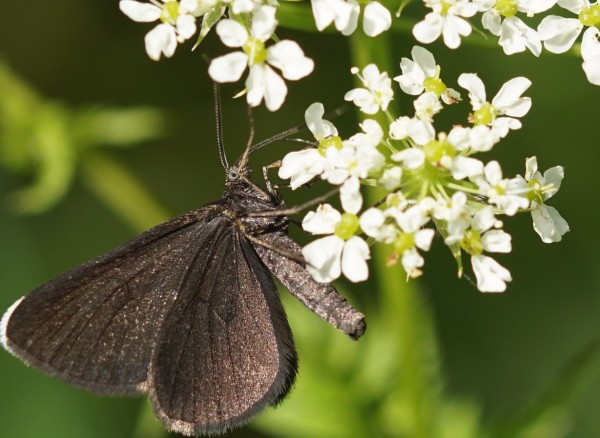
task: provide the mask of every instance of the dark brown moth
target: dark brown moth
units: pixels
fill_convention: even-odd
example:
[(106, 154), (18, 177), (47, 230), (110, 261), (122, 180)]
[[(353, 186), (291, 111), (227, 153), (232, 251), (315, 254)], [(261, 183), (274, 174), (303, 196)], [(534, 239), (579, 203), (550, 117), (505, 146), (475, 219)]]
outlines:
[(28, 364), (71, 384), (100, 394), (115, 395), (148, 394), (155, 413), (168, 429), (185, 435), (220, 434), (243, 424), (268, 406), (278, 404), (290, 390), (297, 372), (297, 356), (291, 331), (272, 277), (276, 278), (309, 309), (353, 339), (359, 338), (365, 331), (364, 316), (349, 305), (332, 285), (316, 283), (305, 268), (299, 246), (287, 235), (289, 209), (268, 181), (266, 191), (251, 182), (247, 158), (263, 142), (248, 149), (235, 165), (228, 166), (222, 147), (219, 109), (217, 105), (218, 136), (222, 162), (226, 171), (226, 188), (222, 199), (158, 225), (112, 251), (63, 274), (17, 301), (5, 312), (0, 325), (1, 342), (8, 351)]

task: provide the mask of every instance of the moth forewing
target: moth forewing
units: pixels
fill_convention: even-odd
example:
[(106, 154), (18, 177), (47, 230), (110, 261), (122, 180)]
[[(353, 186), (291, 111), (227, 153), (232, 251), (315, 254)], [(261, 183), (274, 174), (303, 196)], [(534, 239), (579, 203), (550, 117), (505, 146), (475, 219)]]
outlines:
[(363, 315), (350, 306), (332, 285), (316, 283), (305, 268), (299, 247), (287, 234), (288, 219), (285, 205), (276, 192), (265, 192), (249, 180), (249, 169), (242, 164), (227, 170), (227, 188), (222, 199), (154, 227), (112, 251), (59, 276), (18, 301), (4, 314), (0, 324), (1, 342), (7, 350), (27, 363), (76, 386), (109, 395), (148, 393), (157, 416), (171, 430), (188, 435), (221, 434), (246, 422), (266, 407), (280, 402), (290, 390), (297, 372), (297, 357), (290, 328), (271, 276), (276, 277), (313, 312), (355, 340), (362, 335), (365, 328)]

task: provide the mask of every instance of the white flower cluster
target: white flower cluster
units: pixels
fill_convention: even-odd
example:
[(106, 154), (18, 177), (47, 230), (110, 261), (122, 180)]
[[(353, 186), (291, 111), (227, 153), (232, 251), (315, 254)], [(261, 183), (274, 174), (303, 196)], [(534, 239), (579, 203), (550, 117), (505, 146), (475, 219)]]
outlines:
[[(473, 17), (478, 13), (482, 13), (481, 22), (483, 27), (493, 35), (499, 37), (499, 42), (507, 56), (528, 50), (536, 56), (541, 55), (542, 45), (550, 52), (561, 53), (568, 51), (584, 28), (588, 27), (582, 36), (581, 53), (583, 60), (583, 68), (591, 84), (600, 85), (600, 32), (597, 28), (600, 24), (600, 3), (591, 4), (588, 0), (423, 0), (426, 7), (432, 10), (423, 20), (414, 26), (413, 34), (419, 42), (427, 44), (437, 40), (441, 35), (446, 46), (452, 49), (459, 48), (462, 38), (471, 34), (472, 28), (468, 19)], [(554, 15), (549, 15), (543, 18), (535, 31), (516, 15), (521, 13), (530, 18), (537, 14), (547, 11), (556, 5), (578, 15), (577, 18), (566, 18)]]
[[(288, 40), (276, 41), (274, 34), (278, 24), (276, 14), (278, 4), (276, 0), (153, 0), (148, 3), (134, 0), (120, 0), (120, 10), (135, 22), (161, 22), (144, 37), (147, 55), (153, 60), (173, 56), (178, 43), (182, 43), (194, 36), (199, 28), (198, 45), (214, 26), (224, 45), (239, 50), (212, 60), (209, 69), (210, 78), (218, 82), (237, 82), (248, 69), (244, 90), (238, 96), (245, 95), (250, 106), (258, 106), (264, 101), (267, 108), (273, 112), (281, 107), (287, 95), (287, 87), (284, 79), (295, 81), (308, 75), (314, 70), (314, 63), (296, 42)], [(424, 0), (425, 5), (433, 11), (413, 27), (414, 38), (423, 43), (430, 43), (442, 36), (447, 47), (455, 49), (461, 45), (461, 38), (471, 34), (472, 28), (468, 19), (482, 12), (482, 26), (497, 37), (506, 54), (522, 52), (528, 49), (536, 56), (540, 55), (543, 43), (547, 50), (558, 54), (569, 50), (584, 28), (581, 50), (584, 71), (592, 84), (600, 85), (600, 10), (599, 3), (590, 4), (588, 0)], [(359, 18), (362, 14), (362, 29), (366, 35), (374, 37), (389, 29), (392, 24), (392, 16), (389, 10), (378, 1), (338, 0), (310, 0), (317, 30), (323, 30), (332, 24), (344, 35), (350, 35), (357, 29)], [(553, 15), (546, 16), (535, 31), (516, 15), (520, 12), (528, 17), (551, 9), (556, 4), (576, 14), (578, 18), (565, 18)], [(418, 105), (425, 105), (424, 111), (435, 111), (429, 97), (424, 97)], [(362, 99), (363, 92), (356, 91), (354, 99)], [(366, 81), (372, 75), (372, 71), (364, 71)], [(453, 99), (451, 89), (443, 100)], [(371, 111), (375, 108), (377, 102), (371, 102)]]
[[(314, 67), (313, 61), (307, 57), (296, 42), (284, 39), (266, 48), (266, 43), (272, 39), (277, 25), (275, 5), (265, 4), (261, 1), (245, 0), (220, 1), (214, 0), (164, 0), (160, 3), (154, 0), (154, 4), (144, 3), (133, 0), (120, 0), (120, 9), (134, 21), (143, 22), (162, 21), (147, 34), (145, 39), (147, 55), (155, 61), (162, 55), (169, 57), (173, 55), (177, 45), (191, 38), (197, 31), (196, 19), (201, 16), (202, 24), (199, 39), (199, 43), (216, 23), (216, 33), (226, 46), (242, 50), (213, 59), (209, 68), (209, 73), (212, 79), (218, 82), (234, 82), (240, 79), (245, 70), (250, 70), (245, 82), (246, 89), (241, 94), (246, 94), (248, 103), (252, 106), (258, 106), (263, 100), (269, 110), (274, 111), (281, 107), (287, 94), (287, 87), (282, 77), (289, 80), (298, 80), (310, 74)], [(228, 8), (230, 18), (222, 18)]]
[[(279, 109), (287, 96), (287, 87), (283, 79), (298, 80), (313, 72), (314, 64), (296, 42), (288, 40), (279, 41), (267, 47), (267, 43), (274, 38), (274, 33), (277, 26), (276, 14), (277, 0), (152, 0), (148, 3), (133, 0), (120, 0), (119, 7), (130, 19), (139, 22), (161, 22), (145, 36), (146, 52), (151, 59), (159, 60), (161, 56), (172, 57), (178, 44), (194, 37), (197, 31), (197, 20), (201, 21), (198, 45), (215, 24), (217, 34), (226, 46), (241, 50), (213, 59), (209, 68), (209, 74), (213, 80), (221, 83), (238, 81), (247, 68), (249, 72), (245, 82), (245, 88), (239, 95), (246, 94), (248, 103), (252, 106), (257, 106), (264, 101), (267, 108), (272, 111)], [(370, 36), (375, 36), (390, 28), (392, 18), (390, 12), (376, 1), (358, 3), (354, 0), (312, 0), (312, 6), (317, 27), (320, 31), (333, 22), (344, 35), (349, 35), (356, 30), (362, 4), (364, 4), (363, 19), (363, 31)]]
[[(487, 254), (511, 252), (511, 236), (502, 229), (502, 223), (496, 216), (528, 211), (532, 216), (535, 230), (545, 242), (558, 242), (570, 228), (555, 209), (544, 203), (559, 190), (564, 174), (562, 166), (553, 167), (541, 175), (535, 157), (527, 158), (524, 175), (505, 179), (498, 161), (483, 162), (472, 156), (490, 150), (511, 131), (521, 127), (520, 119), (531, 109), (531, 99), (522, 95), (532, 83), (522, 76), (508, 81), (489, 102), (483, 83), (476, 74), (464, 73), (458, 79), (458, 85), (467, 91), (472, 109), (467, 126), (455, 125), (448, 133), (436, 132), (433, 123), (434, 116), (446, 105), (458, 103), (461, 97), (457, 91), (446, 87), (440, 76), (441, 69), (426, 49), (416, 46), (412, 51), (413, 59), (403, 58), (400, 66), (403, 73), (394, 79), (405, 93), (416, 96), (414, 116), (395, 117), (388, 108), (394, 97), (391, 78), (374, 65), (369, 65), (360, 72), (353, 68), (365, 87), (348, 91), (345, 99), (353, 102), (367, 115), (384, 114), (388, 127), (368, 118), (361, 123), (361, 131), (343, 140), (332, 122), (323, 119), (324, 107), (318, 102), (306, 109), (306, 122), (316, 141), (314, 146), (287, 154), (279, 170), (279, 177), (289, 180), (293, 190), (318, 178), (339, 187), (341, 212), (327, 203), (307, 214), (302, 223), (303, 228), (310, 233), (324, 236), (303, 248), (309, 271), (319, 282), (329, 282), (343, 275), (355, 283), (368, 278), (369, 245), (378, 242), (390, 247), (389, 266), (400, 262), (409, 278), (418, 277), (424, 264), (422, 253), (428, 251), (437, 229), (454, 256), (462, 275), (461, 253), (470, 256), (478, 289), (484, 292), (503, 292), (511, 278), (510, 272)], [(361, 186), (375, 186), (386, 191), (388, 195), (375, 206), (364, 208)]]

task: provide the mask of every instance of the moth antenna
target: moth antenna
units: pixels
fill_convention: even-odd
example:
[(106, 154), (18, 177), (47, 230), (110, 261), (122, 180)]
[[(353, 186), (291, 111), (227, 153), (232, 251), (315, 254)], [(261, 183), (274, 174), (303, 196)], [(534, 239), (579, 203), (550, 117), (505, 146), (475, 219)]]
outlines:
[(222, 110), (220, 94), (220, 87), (217, 82), (213, 82), (213, 88), (214, 102), (216, 125), (216, 129), (217, 141), (219, 153), (220, 160), (223, 167), (226, 172), (229, 170), (229, 167), (224, 147), (223, 135), (222, 116)]
[(252, 108), (249, 104), (247, 107), (247, 112), (249, 128), (249, 136), (245, 150), (242, 156), (235, 165), (240, 168), (245, 166), (248, 160), (252, 146), (252, 143), (254, 139), (255, 133), (255, 128)]
[(305, 124), (301, 124), (289, 129), (266, 139), (261, 141), (253, 146), (249, 149), (248, 155), (250, 155), (258, 150), (262, 147), (277, 141), (286, 139), (286, 137), (300, 133), (307, 129), (307, 127)]
[[(303, 123), (259, 142), (249, 149), (248, 156), (265, 146), (276, 141), (282, 140), (291, 141), (301, 141), (301, 139), (288, 139), (287, 137), (300, 133), (308, 129), (307, 125)], [(335, 119), (345, 113), (348, 109), (348, 105), (345, 104), (326, 114), (324, 118), (331, 118)], [(309, 144), (315, 144), (308, 141), (304, 141)]]

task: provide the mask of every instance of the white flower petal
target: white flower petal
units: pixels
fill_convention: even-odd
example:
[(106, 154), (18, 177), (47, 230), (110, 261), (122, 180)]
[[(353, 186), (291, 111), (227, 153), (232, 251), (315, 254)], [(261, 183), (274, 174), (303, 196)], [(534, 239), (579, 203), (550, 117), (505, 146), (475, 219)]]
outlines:
[(208, 71), (210, 76), (214, 81), (222, 83), (227, 82), (234, 82), (240, 79), (240, 78), (247, 66), (248, 58), (243, 52), (232, 52), (232, 53), (216, 58), (212, 60)]
[(582, 57), (584, 61), (582, 65), (584, 71), (589, 82), (595, 85), (600, 85), (600, 31), (595, 27), (589, 27), (584, 33), (582, 40), (581, 51)]
[(526, 25), (517, 17), (509, 17), (502, 22), (501, 29), (501, 36), (498, 43), (503, 47), (504, 51), (507, 55), (523, 52), (527, 48), (536, 56), (540, 55), (542, 48), (542, 44), (537, 32)]
[(193, 15), (195, 11), (199, 8), (199, 5), (197, 0), (180, 0), (179, 3), (179, 13), (180, 15), (187, 14), (191, 14)]
[(418, 205), (415, 205), (400, 213), (394, 216), (398, 224), (404, 232), (411, 233), (416, 233), (424, 224), (428, 222), (429, 218), (426, 211)]
[(530, 80), (524, 77), (518, 77), (510, 80), (503, 85), (492, 101), (492, 105), (498, 110), (500, 115), (508, 115), (512, 117), (521, 117), (525, 115), (531, 107), (531, 99), (527, 97), (520, 97), (532, 84)]
[(394, 139), (404, 139), (408, 137), (412, 138), (418, 145), (424, 145), (435, 138), (435, 131), (433, 125), (427, 121), (415, 118), (412, 119), (405, 116), (403, 116), (394, 121), (390, 125), (390, 136)]
[(458, 16), (448, 15), (446, 18), (442, 32), (445, 45), (451, 49), (455, 49), (459, 47), (461, 43), (461, 36), (467, 36), (471, 34), (472, 30), (471, 26), (468, 21)]
[(139, 2), (131, 0), (121, 0), (119, 3), (120, 10), (131, 19), (137, 22), (152, 22), (158, 20), (162, 14), (162, 9), (152, 4)]
[(277, 26), (277, 20), (275, 19), (276, 7), (264, 5), (257, 10), (252, 17), (252, 22), (251, 27), (252, 33), (255, 37), (264, 42), (270, 38)]
[(496, 36), (500, 36), (502, 32), (502, 26), (501, 28), (502, 23), (501, 16), (497, 10), (493, 9), (494, 10), (489, 10), (485, 12), (482, 16), (482, 24), (485, 29), (489, 30), (492, 34)]
[(416, 148), (408, 148), (401, 151), (391, 155), (392, 160), (402, 162), (407, 168), (412, 169), (416, 169), (420, 167), (424, 164), (425, 160), (425, 155), (422, 149)]
[(421, 275), (422, 273), (419, 268), (424, 265), (424, 259), (418, 252), (415, 248), (410, 248), (412, 249), (405, 250), (402, 255), (402, 265), (407, 274), (411, 278), (415, 278)]
[(482, 292), (504, 292), (506, 289), (506, 282), (510, 282), (512, 279), (510, 272), (493, 259), (483, 255), (471, 257), (472, 267), (477, 280), (477, 287)]
[(289, 80), (297, 80), (306, 76), (312, 72), (314, 67), (313, 60), (305, 56), (303, 51), (296, 42), (289, 40), (283, 40), (268, 48), (267, 53), (267, 62), (281, 70), (284, 77)]
[(279, 168), (278, 175), (281, 179), (290, 179), (290, 185), (293, 191), (322, 173), (323, 169), (323, 156), (315, 149), (310, 148), (305, 150), (290, 152), (283, 158), (281, 167)]
[(339, 15), (338, 16), (335, 21), (335, 25), (338, 30), (345, 36), (352, 34), (356, 29), (359, 16), (360, 12), (360, 6), (355, 0), (349, 0), (344, 3), (350, 6), (349, 15), (348, 17)]
[[(311, 0), (311, 6), (317, 29), (320, 31), (324, 30), (328, 25), (332, 23), (335, 18), (335, 9), (331, 7), (331, 0)], [(341, 3), (344, 3), (343, 0), (340, 0)]]
[(287, 94), (287, 86), (281, 77), (273, 70), (269, 66), (265, 66), (265, 84), (266, 84), (264, 97), (266, 106), (270, 111), (275, 111), (279, 109), (283, 103)]
[(156, 26), (156, 27), (146, 34), (145, 39), (145, 46), (147, 54), (151, 59), (156, 61), (160, 59), (161, 54), (167, 57), (171, 57), (174, 53), (177, 45), (177, 39), (175, 29), (169, 24), (163, 23)]
[(493, 186), (499, 184), (502, 179), (502, 171), (500, 166), (498, 162), (494, 160), (489, 162), (486, 165), (484, 171), (485, 177), (489, 183)]
[(351, 101), (357, 106), (361, 109), (361, 111), (367, 114), (375, 114), (378, 112), (379, 108), (372, 95), (369, 91), (363, 88), (359, 88), (348, 91), (343, 98), (347, 101)]
[(394, 80), (398, 82), (402, 90), (409, 95), (419, 95), (424, 91), (424, 87), (423, 83), (426, 76), (420, 66), (412, 60), (407, 58), (402, 58), (400, 64), (403, 74), (394, 78)]
[(186, 40), (190, 38), (195, 34), (196, 30), (196, 18), (190, 15), (179, 15), (176, 21), (176, 25), (177, 33), (181, 39)]
[(414, 46), (411, 52), (413, 59), (423, 72), (425, 77), (434, 77), (436, 73), (436, 63), (434, 57), (432, 53), (426, 49), (420, 46)]
[(487, 206), (475, 213), (472, 219), (471, 226), (472, 228), (481, 233), (485, 232), (494, 226), (496, 219), (494, 215), (493, 210), (491, 206)]
[(369, 236), (375, 238), (378, 234), (380, 227), (384, 225), (385, 219), (384, 213), (380, 210), (372, 207), (363, 212), (360, 217), (359, 222), (361, 229)]
[(431, 43), (437, 39), (442, 34), (444, 18), (440, 15), (435, 13), (430, 13), (426, 15), (424, 20), (416, 24), (413, 28), (413, 34), (417, 41), (427, 44)]
[(363, 27), (365, 34), (372, 37), (376, 36), (390, 28), (392, 19), (389, 10), (379, 3), (374, 1), (367, 4), (364, 10), (363, 23)]
[(564, 234), (570, 230), (568, 224), (555, 208), (543, 204), (531, 211), (534, 229), (541, 238), (544, 243), (560, 242)]
[(575, 14), (579, 14), (584, 7), (589, 7), (590, 5), (589, 0), (558, 0), (557, 2), (559, 6), (570, 11)]
[(398, 166), (395, 166), (391, 168), (385, 169), (383, 175), (379, 178), (378, 183), (382, 185), (386, 190), (391, 191), (399, 187), (401, 182), (402, 172), (402, 168)]
[(471, 104), (474, 110), (478, 110), (486, 101), (486, 93), (484, 85), (480, 78), (476, 74), (468, 73), (464, 73), (459, 76), (458, 80), (458, 84), (469, 92), (469, 96)]
[(415, 246), (424, 251), (429, 251), (433, 238), (435, 235), (435, 230), (427, 228), (423, 229), (417, 231), (414, 235), (415, 242)]
[(466, 0), (459, 0), (454, 2), (450, 8), (450, 12), (453, 16), (457, 16), (469, 18), (475, 15), (478, 11), (478, 6), (474, 3), (470, 1)]
[(474, 158), (461, 156), (456, 156), (452, 161), (452, 165), (450, 169), (454, 178), (460, 180), (468, 177), (471, 178), (482, 174), (484, 167), (483, 163), (479, 160)]
[(343, 210), (346, 212), (353, 213), (355, 214), (359, 212), (362, 206), (362, 196), (360, 192), (360, 183), (358, 177), (351, 177), (344, 182), (340, 188), (340, 198)]
[(250, 73), (246, 81), (246, 86), (248, 90), (247, 97), (247, 102), (254, 107), (259, 105), (264, 97), (266, 106), (270, 111), (274, 111), (280, 108), (284, 101), (287, 94), (287, 88), (282, 78), (267, 65), (261, 64), (256, 64), (250, 67)]
[(341, 257), (344, 246), (344, 241), (336, 236), (332, 235), (313, 241), (302, 249), (302, 253), (307, 262), (306, 268), (317, 282), (324, 283), (330, 282), (338, 278), (341, 273)]
[(502, 230), (497, 230), (493, 229), (488, 231), (481, 237), (481, 241), (483, 245), (484, 250), (488, 252), (508, 253), (512, 250), (511, 239), (512, 239), (510, 235)]
[(433, 116), (440, 112), (443, 108), (442, 104), (436, 94), (432, 92), (425, 92), (414, 101), (413, 103), (415, 110), (415, 116), (419, 119), (429, 123), (433, 121)]
[(356, 235), (345, 242), (341, 260), (342, 273), (351, 281), (356, 282), (365, 281), (369, 276), (368, 266), (366, 262), (370, 257), (370, 252), (367, 243), (361, 238)]
[(578, 19), (566, 18), (551, 15), (545, 17), (538, 26), (538, 34), (540, 38), (544, 43), (545, 48), (551, 52), (556, 53), (563, 53), (570, 49), (580, 33), (583, 27), (581, 23)]
[(590, 58), (586, 60), (582, 63), (582, 67), (584, 71), (589, 82), (594, 85), (600, 85), (600, 56), (595, 56), (597, 57)]
[(242, 47), (249, 37), (247, 32), (243, 25), (234, 20), (228, 19), (223, 19), (216, 25), (216, 31), (222, 41), (226, 46), (235, 48)]
[(335, 25), (338, 31), (347, 28), (349, 25), (354, 6), (342, 0), (312, 0), (311, 5), (317, 28), (320, 31), (324, 30), (330, 24), (335, 21)]
[[(554, 193), (559, 190), (563, 179), (564, 179), (564, 168), (561, 166), (555, 166), (545, 171), (543, 176), (546, 184), (553, 184), (555, 189)], [(547, 199), (550, 197), (546, 198)]]
[(317, 102), (310, 105), (305, 112), (305, 121), (309, 129), (317, 140), (321, 141), (329, 137), (338, 135), (338, 131), (332, 123), (323, 119), (324, 111), (324, 106), (320, 103)]
[(535, 156), (526, 159), (526, 165), (525, 178), (527, 181), (531, 181), (531, 180), (538, 171), (537, 157)]
[(324, 204), (319, 206), (315, 212), (309, 211), (302, 222), (302, 228), (306, 231), (312, 234), (330, 234), (334, 232), (336, 224), (341, 221), (341, 214), (329, 204)]
[[(513, 130), (520, 129), (522, 125), (520, 121), (516, 119), (509, 117), (497, 117), (492, 123), (492, 130), (491, 135), (497, 134), (499, 137), (503, 138), (508, 134), (509, 130)], [(530, 98), (524, 98), (524, 106), (528, 106), (527, 101)]]
[(251, 13), (254, 9), (256, 5), (256, 3), (252, 0), (234, 0), (231, 4), (231, 10), (232, 10), (234, 14), (249, 13)]
[(582, 57), (584, 61), (600, 56), (600, 30), (595, 27), (589, 27), (584, 33), (582, 37), (581, 51)]
[(518, 10), (525, 13), (529, 16), (543, 12), (551, 8), (556, 4), (556, 0), (518, 0)]

